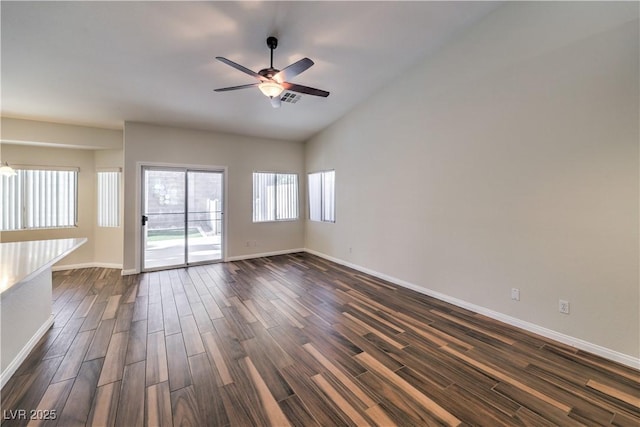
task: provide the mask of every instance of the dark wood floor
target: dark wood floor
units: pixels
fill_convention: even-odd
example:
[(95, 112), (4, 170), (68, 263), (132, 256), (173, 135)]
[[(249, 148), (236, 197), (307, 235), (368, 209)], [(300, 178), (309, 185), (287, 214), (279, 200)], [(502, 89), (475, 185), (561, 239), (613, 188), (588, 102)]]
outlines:
[(16, 410), (25, 409), (28, 417), (55, 413), (55, 420), (30, 420), (33, 425), (159, 426), (348, 425), (414, 426), (431, 425), (625, 425), (640, 426), (640, 395), (639, 372), (531, 334), (307, 254), (297, 254), (121, 277), (117, 270), (87, 269), (54, 273), (54, 325), (2, 391), (3, 425), (27, 425)]

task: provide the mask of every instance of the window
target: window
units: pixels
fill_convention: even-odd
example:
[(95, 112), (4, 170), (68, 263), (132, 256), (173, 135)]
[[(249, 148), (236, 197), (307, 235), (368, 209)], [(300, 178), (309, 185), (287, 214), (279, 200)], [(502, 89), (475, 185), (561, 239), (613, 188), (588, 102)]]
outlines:
[(117, 171), (102, 171), (97, 173), (97, 178), (98, 192), (97, 197), (98, 201), (97, 210), (97, 225), (100, 227), (119, 227), (120, 223), (119, 207), (120, 203), (120, 180), (121, 172)]
[(15, 176), (1, 178), (0, 194), (1, 230), (5, 231), (31, 229), (73, 227), (77, 225), (77, 178), (78, 170), (30, 169), (23, 169), (17, 168)]
[(257, 172), (253, 174), (253, 222), (260, 222), (298, 219), (298, 178), (296, 174), (286, 174)]
[(335, 171), (322, 171), (324, 172), (311, 173), (308, 175), (309, 195), (309, 206), (310, 220), (314, 221), (335, 222)]

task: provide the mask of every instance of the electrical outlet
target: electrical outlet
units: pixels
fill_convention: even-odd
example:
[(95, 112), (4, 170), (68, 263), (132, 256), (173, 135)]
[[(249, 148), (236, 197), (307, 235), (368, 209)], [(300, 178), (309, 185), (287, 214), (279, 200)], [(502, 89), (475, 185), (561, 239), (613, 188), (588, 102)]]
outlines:
[(569, 301), (564, 300), (560, 299), (559, 302), (559, 311), (564, 314), (569, 314), (570, 312), (570, 305)]
[(516, 288), (512, 288), (511, 291), (511, 298), (512, 300), (519, 301), (520, 299), (520, 290)]
[(246, 247), (250, 247), (250, 241), (246, 241)]

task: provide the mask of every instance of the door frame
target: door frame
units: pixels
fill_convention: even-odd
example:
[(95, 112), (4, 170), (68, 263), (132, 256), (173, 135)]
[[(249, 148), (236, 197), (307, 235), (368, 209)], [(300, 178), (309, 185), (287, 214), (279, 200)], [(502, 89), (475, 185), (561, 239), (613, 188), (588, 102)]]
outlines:
[(192, 266), (195, 265), (207, 264), (227, 261), (227, 219), (228, 215), (226, 215), (227, 207), (228, 184), (227, 183), (228, 170), (227, 166), (202, 165), (177, 163), (155, 162), (136, 162), (136, 197), (137, 201), (136, 206), (136, 245), (137, 249), (136, 254), (136, 263), (139, 272), (146, 272), (177, 268), (182, 268), (174, 266), (164, 268), (144, 269), (144, 231), (141, 222), (143, 212), (144, 198), (144, 178), (143, 174), (145, 168), (165, 168), (181, 170), (185, 172), (190, 171), (213, 172), (222, 173), (222, 191), (223, 195), (222, 216), (221, 259), (209, 262), (209, 261), (188, 264)]

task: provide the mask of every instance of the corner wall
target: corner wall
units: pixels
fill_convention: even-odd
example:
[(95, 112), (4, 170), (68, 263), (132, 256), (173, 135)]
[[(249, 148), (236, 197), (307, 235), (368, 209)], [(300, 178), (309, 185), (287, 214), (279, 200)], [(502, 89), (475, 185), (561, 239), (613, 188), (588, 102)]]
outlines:
[[(94, 245), (94, 259), (98, 265), (106, 267), (117, 268), (122, 269), (123, 261), (123, 238), (124, 230), (123, 219), (124, 179), (124, 173), (122, 173), (120, 183), (120, 225), (117, 227), (97, 227), (97, 218), (93, 218), (96, 223)], [(103, 170), (123, 169), (124, 161), (124, 157), (122, 148), (117, 150), (98, 150), (94, 151), (94, 160), (96, 172)], [(94, 206), (97, 206), (97, 191), (94, 198)]]
[(11, 231), (0, 232), (0, 241), (5, 242), (38, 240), (81, 237), (87, 237), (89, 242), (55, 264), (54, 269), (101, 266), (121, 269), (123, 249), (122, 241), (123, 227), (111, 228), (97, 227), (97, 192), (96, 171), (102, 168), (119, 168), (123, 167), (122, 130), (116, 130), (2, 117), (1, 121), (0, 150), (0, 159), (11, 164), (50, 166), (68, 166), (81, 168), (78, 177), (78, 226), (73, 228), (63, 228)]
[[(306, 172), (336, 168), (336, 224), (306, 222), (306, 246), (309, 250), (415, 285), (418, 289), (440, 294), (638, 359), (640, 355), (639, 206), (639, 32), (638, 3), (507, 3), (433, 57), (428, 59), (306, 143)], [(571, 315), (558, 312), (558, 299), (570, 301)], [(521, 301), (510, 301), (510, 288), (520, 288)]]

